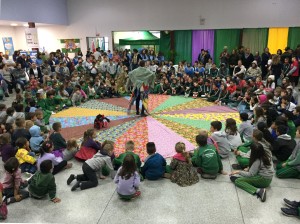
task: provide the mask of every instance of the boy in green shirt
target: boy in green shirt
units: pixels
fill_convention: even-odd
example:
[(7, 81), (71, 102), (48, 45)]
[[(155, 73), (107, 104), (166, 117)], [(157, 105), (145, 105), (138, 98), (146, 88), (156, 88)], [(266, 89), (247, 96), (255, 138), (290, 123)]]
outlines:
[(139, 156), (133, 152), (134, 150), (134, 142), (131, 140), (130, 140), (125, 143), (125, 152), (119, 155), (119, 157), (114, 159), (113, 163), (114, 167), (115, 170), (119, 169), (119, 168), (122, 164), (125, 157), (129, 154), (133, 155), (135, 162), (137, 166), (138, 170), (140, 170), (141, 164), (141, 162)]
[(198, 171), (201, 175), (202, 178), (209, 179), (214, 179), (216, 178), (218, 173), (226, 174), (223, 170), (223, 166), (219, 155), (216, 150), (216, 148), (212, 145), (208, 145), (207, 142), (207, 136), (203, 135), (197, 135), (196, 137), (196, 141), (199, 147), (200, 148), (196, 149), (194, 153), (192, 158), (192, 162), (194, 166), (198, 167)]
[(52, 167), (53, 169), (52, 161), (50, 160), (44, 160), (40, 165), (40, 171), (37, 171), (32, 177), (29, 181), (29, 185), (28, 190), (32, 198), (41, 199), (49, 195), (51, 201), (55, 203), (59, 203), (61, 201), (60, 199), (56, 197), (56, 186), (55, 179), (52, 173)]

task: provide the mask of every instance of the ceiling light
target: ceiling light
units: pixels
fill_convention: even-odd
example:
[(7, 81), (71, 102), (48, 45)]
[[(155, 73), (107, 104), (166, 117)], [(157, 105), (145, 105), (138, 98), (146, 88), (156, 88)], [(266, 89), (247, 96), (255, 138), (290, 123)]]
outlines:
[(17, 26), (19, 25), (15, 23), (13, 23), (9, 25), (13, 26)]
[(24, 27), (29, 27), (29, 25), (27, 24), (23, 24)]

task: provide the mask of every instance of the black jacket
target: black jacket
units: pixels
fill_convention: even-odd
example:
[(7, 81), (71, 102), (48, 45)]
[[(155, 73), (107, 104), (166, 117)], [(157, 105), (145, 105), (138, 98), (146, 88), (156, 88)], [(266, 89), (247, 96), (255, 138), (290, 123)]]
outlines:
[(287, 160), (292, 153), (296, 145), (296, 141), (293, 139), (288, 135), (279, 135), (277, 139), (272, 145), (272, 153), (276, 156), (278, 160), (282, 162)]

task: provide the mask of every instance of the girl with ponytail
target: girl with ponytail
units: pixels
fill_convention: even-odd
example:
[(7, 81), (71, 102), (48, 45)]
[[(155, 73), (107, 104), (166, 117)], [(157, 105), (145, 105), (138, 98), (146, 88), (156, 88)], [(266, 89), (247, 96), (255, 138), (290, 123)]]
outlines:
[(72, 163), (68, 163), (60, 157), (56, 157), (52, 152), (54, 147), (53, 148), (53, 144), (51, 141), (47, 140), (48, 141), (43, 142), (40, 148), (40, 153), (41, 153), (37, 161), (37, 165), (39, 172), (40, 170), (40, 166), (43, 161), (48, 160), (52, 161), (53, 169), (52, 174), (54, 175), (63, 170), (63, 169), (67, 169), (72, 167)]
[(185, 144), (182, 142), (178, 142), (175, 146), (175, 150), (177, 154), (174, 155), (171, 162), (170, 167), (172, 171), (171, 172), (171, 181), (178, 184), (178, 185), (183, 187), (192, 185), (198, 182), (199, 178), (196, 172), (193, 168), (192, 164), (191, 159), (188, 152), (184, 151), (186, 150)]

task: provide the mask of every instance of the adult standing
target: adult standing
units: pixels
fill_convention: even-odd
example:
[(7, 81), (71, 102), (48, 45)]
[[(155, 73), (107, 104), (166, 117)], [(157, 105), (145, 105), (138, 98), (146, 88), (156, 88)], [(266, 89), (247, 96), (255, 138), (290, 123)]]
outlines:
[(238, 63), (239, 57), (236, 50), (234, 49), (233, 48), (232, 53), (229, 57), (229, 74), (232, 75), (233, 73), (234, 68)]
[(145, 69), (145, 61), (141, 60), (139, 64), (140, 67), (137, 68), (132, 71), (128, 73), (128, 79), (126, 85), (126, 90), (128, 90), (130, 86), (133, 86), (133, 90), (128, 111), (129, 112), (132, 105), (133, 105), (134, 101), (136, 102), (136, 115), (140, 115), (139, 108), (140, 104), (140, 100), (142, 100), (142, 103), (141, 116), (146, 116), (145, 111), (148, 113), (148, 96), (150, 88), (154, 88), (155, 74), (147, 69), (146, 67)]
[(254, 60), (254, 57), (252, 53), (250, 52), (250, 48), (246, 48), (245, 52), (242, 57), (243, 64), (247, 70), (250, 66), (251, 68), (251, 64)]
[(268, 72), (268, 60), (271, 59), (271, 54), (269, 52), (269, 48), (266, 47), (264, 50), (264, 52), (262, 54), (261, 68), (262, 72), (262, 78), (264, 79), (266, 76)]
[(272, 58), (272, 62), (270, 70), (271, 70), (271, 74), (275, 76), (275, 84), (277, 85), (281, 85), (281, 81), (280, 77), (282, 72), (282, 64), (280, 62), (280, 56), (278, 55), (274, 55)]
[(220, 53), (220, 58), (219, 56), (220, 60), (220, 64), (225, 64), (227, 68), (228, 66), (229, 55), (227, 46), (224, 46), (223, 52)]

